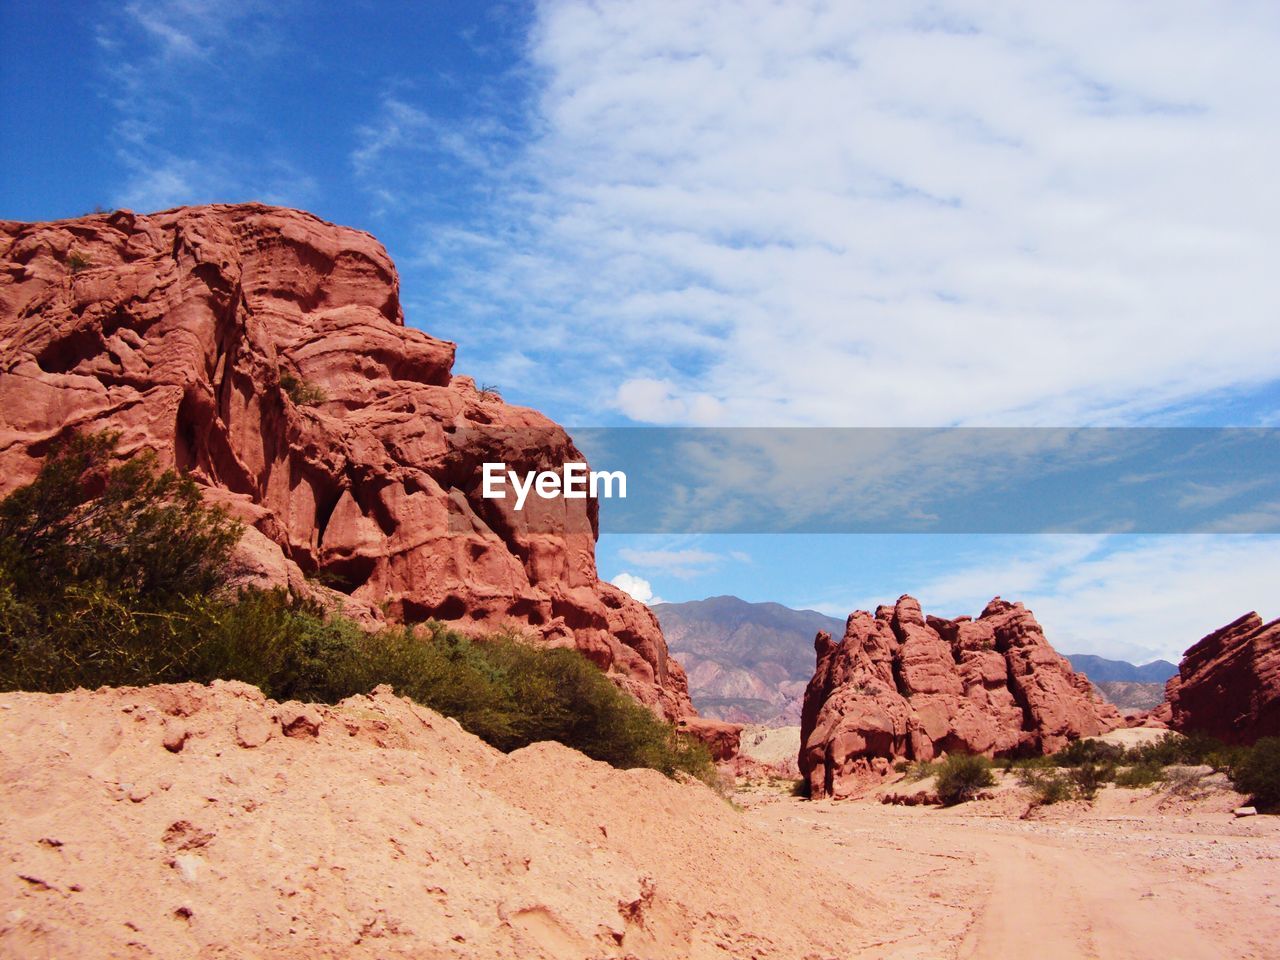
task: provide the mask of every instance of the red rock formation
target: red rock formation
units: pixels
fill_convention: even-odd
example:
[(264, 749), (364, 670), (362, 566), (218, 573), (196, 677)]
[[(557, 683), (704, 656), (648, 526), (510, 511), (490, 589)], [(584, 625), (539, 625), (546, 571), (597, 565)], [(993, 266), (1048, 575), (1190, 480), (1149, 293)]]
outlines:
[(405, 327), (395, 269), (384, 248), (370, 236), (293, 210), (248, 205), (185, 208), (143, 217), (125, 211), (45, 224), (0, 222), (0, 494), (32, 478), (50, 443), (72, 431), (119, 430), (125, 455), (149, 448), (191, 476), (249, 526), (241, 551), (257, 580), (315, 590), (303, 577), (319, 575), (339, 583), (349, 608), (376, 619), (384, 610), (412, 621), (435, 618), (480, 631), (516, 624), (551, 644), (574, 645), (642, 701), (671, 718), (691, 713), (683, 670), (670, 658), (657, 622), (648, 609), (597, 577), (594, 559), (596, 516), (594, 501), (539, 501), (516, 514), (511, 502), (479, 497), (479, 464), (500, 459), (516, 470), (544, 469), (582, 458), (563, 429), (532, 410), (511, 406), (452, 372), (455, 345)]
[(1251, 744), (1263, 736), (1280, 736), (1280, 619), (1264, 624), (1258, 613), (1252, 612), (1201, 639), (1184, 653), (1177, 675), (1166, 684), (1166, 702), (1152, 714), (1182, 733), (1202, 732), (1232, 744)]
[(898, 759), (929, 760), (943, 753), (961, 752), (999, 755), (1054, 752), (1076, 737), (1098, 734), (1121, 724), (1120, 715), (1096, 695), (1085, 676), (1072, 672), (1069, 663), (1052, 649), (1032, 614), (1024, 607), (995, 598), (977, 620), (925, 618), (916, 599), (904, 595), (893, 608), (881, 606), (874, 616), (861, 610), (848, 617), (843, 642), (837, 643), (824, 631), (816, 637), (817, 667), (804, 696), (799, 765), (814, 797), (850, 795), (888, 774)]
[(694, 736), (708, 747), (713, 760), (719, 763), (733, 760), (739, 754), (742, 725), (700, 717), (685, 717), (678, 721), (679, 728)]

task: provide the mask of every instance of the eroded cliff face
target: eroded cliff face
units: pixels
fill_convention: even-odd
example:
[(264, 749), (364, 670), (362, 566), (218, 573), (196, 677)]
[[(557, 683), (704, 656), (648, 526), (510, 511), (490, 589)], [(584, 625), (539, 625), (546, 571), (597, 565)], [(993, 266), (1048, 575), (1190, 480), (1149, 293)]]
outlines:
[(369, 235), (300, 212), (257, 205), (182, 208), (144, 217), (125, 211), (51, 223), (0, 222), (0, 494), (31, 479), (52, 442), (72, 431), (119, 430), (123, 455), (153, 448), (164, 462), (188, 473), (248, 526), (241, 553), (251, 578), (315, 592), (317, 580), (335, 585), (349, 611), (367, 618), (440, 619), (477, 632), (515, 625), (552, 644), (576, 646), (633, 694), (670, 719), (691, 714), (683, 670), (668, 655), (659, 626), (647, 608), (598, 578), (594, 562), (596, 515), (593, 501), (540, 501), (523, 510), (480, 496), (480, 463), (498, 459), (523, 472), (583, 459), (561, 427), (534, 411), (510, 405), (452, 372), (454, 345), (405, 326), (395, 268), (383, 247)]
[(1201, 639), (1184, 653), (1177, 675), (1166, 683), (1166, 700), (1153, 714), (1177, 731), (1206, 733), (1231, 744), (1251, 745), (1263, 736), (1280, 736), (1280, 619), (1266, 623), (1253, 611)]
[(1069, 663), (1050, 646), (1034, 616), (1022, 604), (993, 599), (978, 619), (925, 617), (916, 599), (904, 595), (894, 607), (881, 606), (874, 615), (860, 610), (849, 616), (841, 643), (822, 631), (816, 639), (817, 666), (804, 697), (799, 765), (814, 797), (852, 795), (886, 777), (898, 759), (929, 760), (943, 753), (980, 753), (988, 756), (1055, 752), (1077, 737), (1100, 734), (1121, 724), (1119, 713), (1095, 694), (1085, 676), (1072, 672)]

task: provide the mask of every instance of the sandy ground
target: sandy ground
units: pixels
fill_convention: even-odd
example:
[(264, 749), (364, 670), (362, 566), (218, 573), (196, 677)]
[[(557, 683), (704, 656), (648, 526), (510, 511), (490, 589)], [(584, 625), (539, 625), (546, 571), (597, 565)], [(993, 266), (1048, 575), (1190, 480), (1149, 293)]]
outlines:
[(1234, 818), (1229, 811), (1239, 797), (1223, 791), (1197, 801), (1183, 801), (1149, 791), (1123, 791), (1108, 787), (1091, 808), (1079, 803), (1040, 809), (1035, 819), (1020, 819), (1011, 789), (994, 800), (947, 809), (882, 805), (873, 801), (805, 802), (760, 792), (752, 797), (746, 819), (833, 868), (871, 883), (911, 923), (890, 926), (882, 941), (844, 954), (850, 957), (905, 958), (1104, 958), (1116, 960), (1280, 957), (1280, 817)]
[(797, 726), (767, 727), (756, 725), (746, 725), (742, 731), (740, 739), (740, 753), (744, 756), (775, 767), (780, 773), (784, 772), (798, 776), (798, 758), (801, 728)]
[(1104, 791), (1094, 808), (1066, 804), (1020, 820), (1027, 799), (1010, 782), (990, 800), (948, 810), (880, 805), (877, 801), (809, 802), (789, 797), (785, 779), (740, 791), (736, 807), (701, 784), (673, 782), (651, 771), (618, 771), (553, 743), (501, 755), (442, 717), (384, 692), (330, 707), (272, 703), (242, 684), (0, 697), (0, 957), (47, 958), (579, 958), (727, 960), (843, 960), (847, 958), (1280, 958), (1280, 817), (1232, 818), (1237, 796), (1218, 787), (1193, 801), (1145, 791)]
[(808, 863), (701, 783), (676, 783), (651, 770), (618, 771), (557, 744), (538, 744), (503, 756), (440, 715), (385, 692), (329, 707), (273, 703), (241, 683), (43, 694), (5, 694), (0, 703), (0, 958), (307, 958), (693, 958), (822, 958), (871, 943), (893, 905), (860, 879)]

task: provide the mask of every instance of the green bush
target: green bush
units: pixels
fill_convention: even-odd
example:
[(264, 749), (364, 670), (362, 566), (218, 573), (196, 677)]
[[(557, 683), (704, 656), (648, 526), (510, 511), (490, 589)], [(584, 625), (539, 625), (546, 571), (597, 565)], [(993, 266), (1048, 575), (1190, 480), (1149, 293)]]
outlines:
[(0, 501), (0, 689), (58, 690), (78, 686), (163, 682), (195, 641), (192, 633), (210, 596), (226, 583), (231, 553), (241, 529), (218, 509), (204, 508), (197, 485), (171, 471), (157, 472), (154, 454), (147, 453), (121, 465), (112, 465), (115, 434), (70, 438), (47, 458), (34, 481)]
[(1075, 740), (1062, 750), (1052, 756), (1053, 764), (1060, 767), (1080, 767), (1086, 765), (1097, 765), (1116, 764), (1124, 758), (1126, 752), (1123, 747), (1100, 740), (1090, 738)]
[(1018, 776), (1019, 783), (1033, 792), (1033, 802), (1037, 805), (1050, 805), (1073, 798), (1077, 793), (1069, 775), (1047, 767), (1026, 766), (1019, 769)]
[(942, 766), (940, 762), (920, 760), (922, 761), (899, 761), (894, 768), (897, 772), (904, 773), (906, 782), (916, 782), (937, 774)]
[(1124, 761), (1130, 763), (1154, 764), (1162, 767), (1173, 765), (1199, 765), (1209, 763), (1211, 759), (1221, 759), (1227, 756), (1228, 750), (1221, 741), (1202, 733), (1192, 733), (1185, 736), (1170, 731), (1156, 741), (1132, 748), (1125, 754)]
[(981, 789), (996, 785), (989, 758), (979, 755), (955, 754), (950, 756), (938, 766), (936, 777), (936, 786), (937, 792), (944, 805), (950, 806), (974, 799)]
[(298, 604), (279, 592), (250, 592), (221, 611), (190, 672), (198, 679), (231, 678), (252, 682), (273, 698), (336, 702), (385, 682), (405, 696), (458, 720), (464, 728), (505, 752), (543, 740), (558, 741), (618, 767), (651, 767), (672, 776), (679, 771), (713, 783), (715, 768), (704, 746), (664, 723), (616, 687), (576, 650), (533, 647), (514, 636), (498, 635), (475, 641), (433, 622), (415, 629), (390, 627), (373, 634), (340, 617), (326, 615), (312, 604)]
[(1110, 762), (1099, 764), (1090, 762), (1086, 762), (1069, 768), (1068, 777), (1077, 796), (1083, 799), (1091, 801), (1095, 798), (1098, 791), (1106, 783), (1114, 781), (1116, 774), (1116, 766)]
[(1240, 792), (1250, 795), (1256, 805), (1269, 810), (1280, 807), (1280, 737), (1263, 737), (1253, 747), (1243, 751), (1231, 770), (1231, 776), (1234, 785)]
[(1116, 772), (1115, 781), (1118, 788), (1133, 789), (1151, 786), (1163, 779), (1163, 768), (1153, 763), (1138, 763)]
[(291, 373), (285, 372), (280, 374), (279, 380), (280, 386), (296, 406), (313, 406), (325, 403), (328, 399), (327, 395), (321, 387)]
[(218, 510), (203, 506), (196, 484), (169, 471), (157, 473), (153, 456), (113, 466), (114, 435), (70, 439), (46, 460), (35, 481), (0, 501), (0, 690), (64, 691), (72, 688), (236, 679), (256, 685), (272, 698), (334, 702), (386, 682), (406, 696), (457, 719), (462, 726), (504, 751), (542, 740), (556, 740), (619, 767), (650, 767), (671, 775), (682, 772), (714, 784), (716, 771), (705, 746), (662, 722), (620, 690), (577, 651), (534, 647), (508, 635), (474, 642), (437, 624), (369, 633), (351, 621), (280, 591), (231, 591), (229, 560), (241, 530)]

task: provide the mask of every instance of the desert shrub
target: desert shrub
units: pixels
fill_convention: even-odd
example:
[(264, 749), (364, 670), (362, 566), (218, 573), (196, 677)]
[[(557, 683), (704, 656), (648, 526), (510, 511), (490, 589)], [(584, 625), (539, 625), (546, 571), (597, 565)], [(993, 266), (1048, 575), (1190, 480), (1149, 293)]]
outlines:
[(1090, 738), (1072, 741), (1067, 747), (1052, 756), (1053, 763), (1060, 767), (1080, 767), (1086, 765), (1097, 765), (1116, 764), (1125, 757), (1126, 751), (1121, 746)]
[(1115, 782), (1118, 788), (1133, 789), (1151, 786), (1163, 779), (1163, 769), (1158, 764), (1150, 763), (1138, 763), (1118, 771), (1115, 776)]
[(953, 805), (974, 799), (981, 789), (995, 785), (995, 779), (992, 773), (990, 760), (980, 755), (955, 754), (950, 756), (938, 766), (936, 777), (937, 792), (944, 805)]
[(1073, 798), (1076, 794), (1073, 784), (1068, 775), (1057, 770), (1042, 766), (1024, 766), (1018, 770), (1018, 780), (1021, 785), (1030, 789), (1033, 795), (1033, 802), (1038, 805), (1050, 805)]
[(231, 677), (257, 684), (272, 698), (335, 702), (386, 682), (397, 692), (457, 720), (463, 728), (505, 752), (540, 741), (554, 740), (618, 767), (650, 767), (671, 776), (681, 772), (714, 784), (715, 768), (705, 746), (660, 720), (623, 692), (576, 650), (536, 647), (506, 634), (475, 641), (432, 621), (417, 628), (391, 627), (372, 634), (343, 618), (327, 614), (310, 604), (298, 604), (279, 591), (249, 593), (224, 611), (193, 672), (193, 679)]
[(1196, 797), (1203, 792), (1204, 771), (1199, 767), (1174, 765), (1165, 768), (1163, 772), (1164, 788), (1167, 793), (1182, 797)]
[(1116, 774), (1116, 767), (1112, 762), (1100, 763), (1085, 762), (1070, 768), (1067, 775), (1074, 789), (1075, 794), (1082, 799), (1092, 801), (1101, 787), (1106, 783), (1114, 781)]
[(328, 396), (321, 387), (290, 372), (282, 372), (279, 378), (280, 386), (296, 406), (313, 406), (327, 402)]
[(1236, 789), (1249, 795), (1258, 806), (1268, 809), (1280, 808), (1280, 737), (1263, 737), (1253, 747), (1241, 752), (1231, 771), (1231, 778)]
[(1219, 740), (1203, 733), (1191, 733), (1185, 736), (1170, 731), (1155, 741), (1135, 747), (1126, 752), (1124, 761), (1133, 764), (1153, 764), (1161, 766), (1180, 765), (1198, 765), (1208, 763), (1211, 757), (1221, 758), (1226, 756), (1228, 748)]
[(1232, 776), (1236, 767), (1250, 754), (1250, 747), (1221, 745), (1218, 749), (1212, 750), (1206, 754), (1203, 762), (1218, 772), (1223, 772)]
[(917, 782), (931, 776), (937, 775), (942, 766), (941, 762), (918, 760), (916, 761), (901, 761), (895, 765), (895, 770), (901, 766), (907, 782)]
[(241, 529), (218, 508), (204, 507), (197, 484), (171, 470), (157, 472), (156, 456), (149, 451), (123, 464), (111, 465), (118, 436), (104, 432), (93, 436), (72, 436), (46, 459), (33, 482), (20, 488), (0, 502), (0, 561), (17, 590), (36, 602), (53, 601), (67, 586), (103, 581), (163, 603), (181, 594), (206, 594), (227, 581), (230, 555)]
[(34, 480), (0, 501), (0, 689), (61, 690), (81, 685), (153, 683), (169, 679), (193, 638), (210, 596), (227, 583), (231, 553), (241, 530), (219, 510), (203, 506), (197, 485), (171, 471), (157, 472), (154, 454), (141, 455), (126, 463), (112, 465), (117, 436), (106, 433), (69, 439), (49, 454)]
[(78, 251), (73, 250), (68, 253), (66, 263), (72, 275), (76, 275), (87, 269), (93, 264), (89, 257)]

